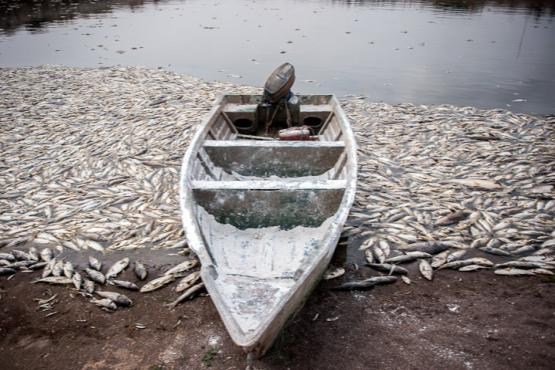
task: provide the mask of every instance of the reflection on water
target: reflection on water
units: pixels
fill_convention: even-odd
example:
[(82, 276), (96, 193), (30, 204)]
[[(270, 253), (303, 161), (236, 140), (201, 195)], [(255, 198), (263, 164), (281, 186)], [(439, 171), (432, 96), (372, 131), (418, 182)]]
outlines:
[(39, 0), (12, 1), (0, 0), (0, 66), (55, 64), (82, 66), (123, 65), (139, 65), (165, 68), (205, 78), (260, 85), (271, 70), (282, 61), (290, 61), (297, 67), (299, 79), (295, 87), (298, 92), (311, 93), (335, 92), (340, 95), (366, 95), (370, 101), (407, 102), (430, 104), (444, 103), (506, 108), (522, 112), (554, 113), (555, 73), (555, 2), (544, 0), (406, 0), (402, 1), (276, 0), (147, 1)]

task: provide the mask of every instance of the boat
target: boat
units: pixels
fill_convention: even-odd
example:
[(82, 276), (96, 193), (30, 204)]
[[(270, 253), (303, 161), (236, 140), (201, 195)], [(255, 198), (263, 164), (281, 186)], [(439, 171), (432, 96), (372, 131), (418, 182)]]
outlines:
[[(189, 246), (200, 258), (202, 280), (233, 341), (256, 359), (265, 353), (288, 320), (300, 309), (322, 276), (331, 259), (355, 196), (356, 184), (356, 142), (347, 118), (335, 95), (295, 95), (276, 88), (280, 99), (268, 99), (268, 88), (260, 95), (224, 95), (219, 98), (196, 132), (183, 159), (180, 183), (180, 203), (184, 227)], [(292, 81), (282, 74), (282, 87)], [(281, 66), (281, 72), (287, 72), (287, 66)]]

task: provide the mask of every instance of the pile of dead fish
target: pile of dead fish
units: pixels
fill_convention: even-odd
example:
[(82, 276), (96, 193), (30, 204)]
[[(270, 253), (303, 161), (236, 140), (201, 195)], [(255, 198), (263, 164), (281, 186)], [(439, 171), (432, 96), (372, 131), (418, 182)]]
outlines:
[[(130, 266), (131, 262), (129, 258), (124, 258), (111, 265), (105, 273), (102, 272), (103, 263), (93, 256), (88, 256), (88, 266), (79, 272), (76, 266), (69, 261), (54, 256), (54, 252), (49, 248), (44, 248), (39, 252), (34, 246), (27, 251), (23, 251), (15, 249), (8, 253), (0, 253), (0, 275), (7, 275), (11, 278), (19, 271), (29, 272), (42, 271), (42, 276), (32, 282), (60, 285), (71, 285), (86, 297), (91, 298), (90, 302), (110, 312), (120, 307), (128, 307), (133, 304), (132, 300), (118, 292), (96, 289), (100, 286), (111, 286), (144, 293), (155, 291), (181, 278), (175, 289), (176, 293), (181, 293), (176, 300), (166, 305), (172, 308), (182, 302), (195, 296), (204, 286), (200, 278), (200, 271), (189, 272), (198, 265), (198, 260), (194, 259), (187, 260), (169, 269), (160, 277), (154, 279), (140, 287), (133, 282), (117, 279), (118, 275)], [(147, 268), (140, 261), (134, 261), (133, 266), (134, 273), (139, 282), (147, 279), (148, 273)], [(48, 300), (42, 304), (48, 304)]]
[[(0, 249), (9, 250), (25, 245), (50, 246), (79, 251), (90, 249), (100, 252), (141, 248), (182, 248), (186, 245), (181, 224), (178, 195), (178, 185), (181, 160), (196, 126), (210, 109), (216, 93), (260, 93), (260, 89), (202, 80), (167, 72), (136, 68), (111, 68), (89, 69), (46, 66), (20, 69), (0, 69), (0, 180)], [(551, 274), (555, 252), (555, 204), (553, 187), (555, 183), (555, 118), (512, 113), (504, 110), (480, 110), (473, 107), (397, 105), (367, 102), (363, 99), (353, 98), (342, 102), (355, 131), (359, 150), (359, 176), (357, 197), (344, 235), (365, 254), (369, 266), (390, 277), (371, 280), (367, 285), (390, 282), (398, 275), (408, 282), (402, 263), (417, 262), (424, 277), (431, 279), (436, 270), (474, 271), (491, 268), (498, 274), (516, 275)], [(340, 276), (337, 270), (328, 276)]]
[(502, 110), (481, 110), (465, 107), (369, 104), (357, 98), (343, 103), (356, 130), (359, 149), (359, 177), (357, 197), (344, 236), (350, 236), (363, 252), (370, 267), (386, 274), (399, 275), (409, 284), (408, 271), (400, 264), (416, 262), (423, 277), (431, 281), (435, 271), (453, 269), (464, 272), (492, 269), (496, 275), (553, 275), (555, 251), (555, 118), (516, 114)]

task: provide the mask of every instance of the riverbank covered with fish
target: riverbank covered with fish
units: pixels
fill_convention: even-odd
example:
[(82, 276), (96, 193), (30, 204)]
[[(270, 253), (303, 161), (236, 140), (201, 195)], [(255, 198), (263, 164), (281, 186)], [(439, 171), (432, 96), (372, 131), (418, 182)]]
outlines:
[[(49, 309), (57, 294), (71, 294), (88, 310), (98, 307), (122, 315), (137, 309), (137, 300), (153, 301), (152, 294), (164, 294), (158, 303), (159, 310), (179, 310), (200, 303), (184, 302), (202, 292), (195, 256), (190, 253), (181, 226), (177, 186), (182, 156), (195, 129), (218, 93), (258, 93), (258, 88), (205, 81), (159, 70), (135, 68), (85, 69), (49, 66), (34, 68), (0, 69), (4, 88), (0, 93), (0, 232), (0, 281), (3, 288), (28, 273), (32, 280), (52, 293), (38, 303)], [(322, 293), (341, 301), (376, 295), (379, 290), (421, 291), (423, 284), (437, 284), (438, 279), (452, 280), (455, 273), (463, 284), (469, 273), (504, 284), (502, 279), (524, 279), (512, 276), (526, 276), (547, 291), (552, 290), (555, 250), (555, 126), (555, 118), (516, 114), (503, 110), (481, 110), (470, 107), (395, 105), (368, 102), (361, 96), (341, 101), (358, 141), (359, 173), (357, 196), (337, 255), (323, 285), (333, 292)], [(317, 314), (329, 323), (343, 319), (329, 311)], [(383, 283), (395, 283), (369, 292), (348, 293), (335, 290), (366, 290)], [(37, 283), (55, 283), (64, 287), (51, 287)], [(553, 328), (553, 317), (543, 323)], [(163, 293), (144, 293), (160, 289)]]

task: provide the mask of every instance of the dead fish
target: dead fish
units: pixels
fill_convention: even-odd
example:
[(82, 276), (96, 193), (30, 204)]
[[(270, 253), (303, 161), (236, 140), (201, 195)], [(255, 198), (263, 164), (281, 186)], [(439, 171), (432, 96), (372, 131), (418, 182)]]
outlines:
[(193, 286), (188, 289), (180, 296), (174, 301), (171, 303), (166, 305), (169, 306), (167, 307), (173, 308), (178, 304), (180, 303), (188, 298), (190, 298), (204, 287), (204, 283), (202, 282)]
[(390, 255), (391, 249), (390, 245), (389, 244), (386, 240), (382, 239), (380, 239), (378, 243), (378, 246), (383, 252), (384, 257), (386, 258)]
[(77, 290), (79, 290), (81, 289), (82, 281), (83, 280), (82, 277), (78, 272), (74, 272), (72, 276), (72, 280), (73, 284)]
[(12, 268), (26, 268), (31, 265), (35, 264), (36, 262), (32, 260), (24, 260), (22, 261), (18, 261), (14, 262), (7, 266), (7, 267)]
[(90, 280), (86, 279), (84, 279), (83, 287), (86, 293), (93, 294), (96, 288), (94, 282)]
[(418, 242), (414, 243), (404, 246), (399, 246), (399, 249), (406, 251), (418, 251), (427, 253), (433, 255), (444, 251), (452, 247), (445, 243), (440, 242), (436, 241), (430, 241), (428, 242)]
[(35, 247), (31, 247), (28, 252), (28, 256), (29, 255), (31, 260), (38, 261), (40, 258), (39, 254), (36, 248)]
[(446, 263), (448, 263), (453, 261), (458, 260), (464, 256), (467, 252), (467, 250), (463, 250), (458, 250), (448, 254), (446, 258)]
[(422, 259), (419, 264), (419, 270), (423, 277), (431, 281), (433, 278), (433, 270), (430, 264), (424, 259)]
[(372, 249), (374, 258), (380, 263), (384, 263), (386, 256), (384, 252), (379, 246), (376, 246)]
[(449, 250), (446, 250), (436, 255), (432, 258), (432, 262), (431, 265), (433, 268), (437, 268), (445, 263), (446, 263), (447, 257), (449, 254), (450, 253)]
[(44, 278), (49, 276), (52, 274), (52, 270), (57, 262), (54, 258), (47, 262), (47, 263), (44, 269), (43, 268), (42, 277)]
[(116, 292), (102, 291), (96, 291), (96, 294), (104, 298), (107, 298), (111, 300), (117, 304), (117, 305), (122, 306), (128, 307), (132, 305), (134, 303), (128, 297), (122, 294)]
[(451, 180), (446, 180), (446, 182), (448, 182), (462, 185), (470, 187), (473, 187), (486, 190), (494, 190), (502, 188), (502, 186), (490, 180), (480, 179), (453, 179)]
[(487, 269), (491, 267), (480, 265), (472, 264), (470, 265), (464, 266), (459, 268), (458, 271), (464, 272), (468, 272), (475, 271), (482, 269)]
[(95, 282), (99, 283), (100, 284), (104, 284), (106, 281), (106, 277), (100, 272), (90, 268), (86, 268), (85, 271), (90, 278)]
[(527, 275), (531, 276), (536, 275), (531, 270), (527, 270), (515, 268), (509, 267), (511, 268), (508, 268), (498, 269), (493, 272), (498, 275), (511, 276), (523, 276)]
[(98, 271), (101, 271), (102, 264), (99, 260), (92, 256), (89, 256), (88, 259), (88, 263), (91, 268)]
[(101, 308), (109, 310), (117, 310), (117, 306), (115, 302), (110, 299), (106, 298), (100, 299), (98, 300), (93, 298), (90, 302)]
[(56, 277), (62, 276), (63, 272), (64, 263), (63, 260), (57, 260), (52, 269), (52, 275)]
[(406, 254), (400, 255), (394, 257), (388, 258), (384, 261), (387, 263), (404, 263), (411, 262), (417, 259), (422, 258), (430, 258), (433, 256), (429, 254), (424, 252), (417, 251), (413, 251), (411, 252), (407, 252)]
[(548, 270), (544, 268), (538, 268), (529, 270), (535, 274), (543, 275), (547, 275), (550, 276), (555, 275), (553, 271)]
[(7, 275), (12, 275), (16, 273), (16, 270), (11, 268), (5, 267), (0, 267), (0, 276)]
[(439, 270), (449, 268), (454, 269), (458, 269), (461, 267), (469, 265), (476, 264), (491, 267), (495, 264), (492, 262), (484, 258), (476, 257), (475, 258), (471, 258), (464, 260), (458, 260), (447, 263), (443, 265), (442, 265), (438, 268)]
[(508, 262), (507, 262), (495, 265), (496, 268), (513, 267), (525, 269), (544, 268), (545, 268), (545, 264), (540, 262), (522, 261), (510, 261)]
[(393, 276), (378, 276), (374, 277), (359, 281), (354, 281), (345, 283), (337, 287), (333, 288), (333, 290), (364, 290), (369, 289), (377, 285), (383, 284), (392, 283), (397, 281), (397, 277)]
[(535, 251), (535, 247), (531, 245), (526, 245), (524, 246), (519, 248), (513, 251), (512, 252), (512, 253), (517, 255), (522, 254), (533, 252)]
[(46, 266), (47, 264), (47, 262), (36, 262), (32, 264), (27, 267), (32, 270), (37, 270), (42, 268)]
[(66, 277), (71, 278), (72, 278), (74, 272), (74, 268), (71, 262), (67, 261), (63, 266), (63, 272)]
[[(181, 280), (179, 282), (176, 288), (175, 289), (176, 292), (181, 292), (187, 289), (196, 283), (200, 277), (200, 271), (196, 271), (188, 275)], [(340, 267), (339, 269), (343, 270), (343, 274), (346, 271)], [(324, 278), (325, 280), (329, 280), (329, 279), (325, 279), (325, 276)], [(341, 276), (340, 274), (339, 276), (335, 276), (337, 277)], [(336, 277), (334, 277), (330, 278), (331, 279)]]
[(138, 291), (139, 289), (139, 287), (135, 284), (131, 282), (127, 281), (119, 280), (111, 279), (113, 280), (109, 280), (108, 283), (115, 285), (115, 286), (130, 290)]
[(12, 250), (12, 253), (17, 260), (31, 260), (31, 256), (27, 253), (19, 250), (14, 250), (16, 249)]
[(435, 225), (438, 226), (445, 226), (453, 224), (458, 222), (464, 219), (470, 214), (466, 212), (461, 210), (462, 211), (457, 211), (449, 214), (441, 218), (437, 221)]
[(10, 253), (0, 253), (0, 259), (5, 260), (12, 262), (16, 261), (15, 260), (15, 256)]
[(106, 274), (106, 279), (110, 279), (115, 277), (125, 269), (129, 264), (130, 260), (126, 257), (121, 260), (118, 261), (111, 266)]
[(410, 285), (411, 283), (411, 281), (409, 277), (405, 275), (402, 275), (400, 276), (402, 280), (405, 284)]
[(372, 251), (372, 249), (365, 249), (364, 252), (365, 258), (368, 263), (373, 263), (374, 261), (374, 255)]
[(51, 249), (49, 248), (43, 248), (40, 252), (40, 257), (43, 261), (48, 262), (54, 258), (54, 255)]
[[(344, 275), (345, 273), (345, 269), (341, 267), (335, 268), (329, 267), (327, 271), (325, 272), (323, 276), (323, 280), (329, 280), (337, 278)], [(179, 284), (180, 284), (192, 274), (190, 274), (190, 275), (181, 280)], [(176, 291), (178, 291), (177, 289), (176, 287)], [(200, 277), (200, 272), (199, 275)], [(183, 290), (185, 289), (180, 289)]]
[(496, 248), (485, 246), (486, 247), (477, 248), (480, 250), (486, 253), (492, 254), (493, 255), (508, 256), (512, 256), (512, 254), (508, 252), (498, 248)]
[(145, 280), (148, 274), (146, 267), (141, 263), (139, 261), (135, 261), (134, 268), (134, 272), (137, 277), (141, 280)]
[(140, 290), (141, 294), (142, 293), (153, 291), (162, 287), (174, 281), (176, 277), (172, 274), (169, 275), (163, 275), (163, 276), (150, 281), (150, 282), (144, 285)]
[(396, 274), (407, 275), (408, 271), (402, 267), (392, 264), (379, 264), (373, 263), (371, 264), (367, 263), (368, 266), (376, 270), (390, 274)]
[(164, 273), (164, 275), (167, 275), (178, 274), (182, 272), (185, 272), (196, 266), (198, 263), (198, 261), (193, 259), (194, 260), (191, 260), (185, 261), (175, 266), (169, 270)]
[(43, 278), (32, 281), (32, 283), (40, 283), (59, 284), (71, 284), (73, 283), (72, 279), (68, 278), (64, 276), (51, 276), (49, 277)]

